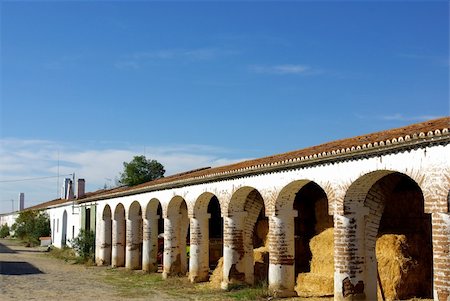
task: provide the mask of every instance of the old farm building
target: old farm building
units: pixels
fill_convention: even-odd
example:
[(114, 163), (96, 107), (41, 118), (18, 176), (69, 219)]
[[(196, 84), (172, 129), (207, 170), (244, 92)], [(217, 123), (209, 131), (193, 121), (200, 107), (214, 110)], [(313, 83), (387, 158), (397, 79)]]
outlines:
[[(74, 205), (66, 200), (59, 200), (58, 221), (65, 221), (65, 229), (89, 227), (96, 230), (96, 264), (154, 271), (162, 268), (162, 276), (187, 275), (192, 282), (209, 281), (212, 269), (219, 270), (219, 285), (225, 289), (236, 283), (266, 282), (273, 295), (288, 296), (302, 293), (302, 283), (322, 283), (329, 287), (315, 288), (334, 294), (336, 301), (356, 297), (362, 300), (376, 300), (381, 288), (388, 297), (397, 298), (426, 297), (442, 301), (450, 301), (450, 207), (449, 202), (450, 180), (450, 118), (446, 117), (405, 127), (342, 140), (300, 150), (216, 168), (202, 169), (172, 176), (129, 188), (121, 188), (79, 195)], [(405, 259), (393, 263), (392, 256)], [(72, 214), (73, 206), (80, 214)], [(56, 233), (56, 224), (51, 229)], [(377, 274), (382, 282), (379, 286)], [(60, 234), (57, 239), (65, 240)]]

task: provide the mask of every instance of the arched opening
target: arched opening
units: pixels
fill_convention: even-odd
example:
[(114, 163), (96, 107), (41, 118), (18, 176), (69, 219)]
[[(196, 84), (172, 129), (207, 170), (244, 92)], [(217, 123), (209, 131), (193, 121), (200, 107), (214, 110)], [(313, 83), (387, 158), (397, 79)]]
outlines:
[[(291, 182), (281, 190), (276, 202), (276, 216), (272, 218), (271, 228), (275, 254), (271, 256), (272, 271), (283, 271), (283, 273), (274, 273), (274, 279), (270, 282), (271, 289), (291, 291), (295, 290), (299, 296), (317, 296), (332, 295), (334, 291), (334, 240), (333, 217), (328, 214), (328, 199), (324, 190), (316, 183), (306, 179)], [(281, 244), (286, 246), (282, 252), (276, 252), (277, 247)], [(286, 279), (281, 284), (279, 279)]]
[(225, 285), (243, 282), (250, 284), (259, 283), (266, 283), (268, 278), (268, 260), (269, 255), (267, 242), (268, 224), (268, 220), (265, 214), (265, 208), (264, 201), (260, 193), (255, 189), (251, 187), (242, 187), (233, 194), (228, 210), (228, 216), (225, 220), (224, 239), (224, 263), (223, 276)]
[(112, 231), (112, 254), (111, 265), (114, 267), (121, 267), (125, 266), (125, 250), (126, 244), (125, 240), (126, 234), (125, 211), (124, 207), (120, 202), (116, 207), (114, 211), (114, 215)]
[(142, 210), (139, 202), (135, 201), (130, 205), (127, 222), (126, 243), (127, 247), (126, 252), (126, 267), (130, 269), (140, 269), (142, 266), (142, 243), (143, 239), (142, 218)]
[(63, 213), (62, 223), (62, 227), (61, 242), (61, 246), (64, 247), (66, 246), (67, 242), (67, 212), (65, 209)]
[(432, 258), (431, 215), (424, 213), (424, 199), (423, 194), (418, 184), (409, 177), (401, 173), (389, 171), (378, 171), (363, 176), (352, 184), (345, 198), (345, 207), (348, 212), (357, 212), (356, 207), (364, 208), (365, 214), (355, 218), (360, 220), (356, 227), (361, 229), (363, 237), (357, 247), (365, 259), (364, 273), (365, 295), (370, 299), (382, 298), (382, 294), (387, 299), (432, 298)]
[(101, 235), (100, 254), (100, 260), (99, 265), (111, 265), (111, 255), (112, 247), (111, 249), (112, 239), (112, 228), (111, 209), (109, 205), (106, 205), (103, 210), (102, 216), (101, 227), (102, 232), (98, 235)]
[(164, 247), (163, 244), (163, 236), (164, 228), (163, 230), (162, 208), (160, 203), (158, 199), (153, 199), (147, 204), (146, 208), (145, 215), (143, 223), (143, 270), (146, 271), (157, 272), (160, 265), (162, 268), (162, 256)]
[[(191, 220), (190, 274), (189, 277), (192, 282), (196, 282), (207, 281), (211, 272), (215, 269), (223, 253), (223, 219), (221, 213), (220, 204), (218, 198), (211, 193), (208, 192), (201, 195), (197, 200), (194, 207), (193, 217)], [(222, 279), (219, 276), (218, 282), (219, 286)], [(222, 266), (220, 266), (220, 276)]]
[(164, 240), (163, 273), (163, 277), (178, 275), (178, 276), (185, 275), (188, 270), (189, 237), (189, 221), (187, 205), (184, 199), (179, 196), (175, 196), (170, 202), (168, 206), (167, 217), (164, 221)]
[[(314, 182), (310, 182), (299, 190), (295, 196), (293, 207), (297, 212), (297, 216), (294, 220), (295, 230), (294, 229), (295, 241), (295, 275), (312, 272), (311, 266), (313, 255), (310, 243), (312, 238), (317, 236), (325, 230), (333, 227), (333, 220), (332, 216), (328, 215), (328, 200), (326, 194), (321, 187)], [(331, 278), (334, 274), (333, 265), (329, 266), (330, 262), (325, 263), (329, 268)], [(325, 269), (325, 266), (318, 267), (316, 261), (315, 272), (319, 272), (319, 268)], [(331, 244), (333, 239), (333, 234), (331, 229), (331, 235), (328, 234)], [(320, 257), (321, 250), (313, 250), (317, 252), (314, 255)]]
[[(385, 196), (384, 209), (379, 226), (375, 251), (377, 256), (378, 272), (380, 273), (381, 285), (378, 290), (383, 286), (385, 296), (389, 293), (399, 299), (420, 298), (432, 298), (432, 250), (431, 227), (431, 215), (424, 213), (424, 199), (420, 188), (411, 178), (399, 173), (394, 173), (379, 180), (369, 191), (369, 196), (381, 191)], [(405, 261), (398, 265), (393, 261), (392, 251), (397, 252), (397, 261), (401, 258)], [(393, 274), (393, 269), (397, 269), (395, 276), (400, 277), (398, 283), (392, 282)]]
[(215, 195), (210, 200), (207, 208), (207, 212), (210, 216), (209, 221), (209, 268), (211, 271), (215, 269), (217, 265), (219, 260), (223, 255), (223, 220), (221, 212), (219, 200)]

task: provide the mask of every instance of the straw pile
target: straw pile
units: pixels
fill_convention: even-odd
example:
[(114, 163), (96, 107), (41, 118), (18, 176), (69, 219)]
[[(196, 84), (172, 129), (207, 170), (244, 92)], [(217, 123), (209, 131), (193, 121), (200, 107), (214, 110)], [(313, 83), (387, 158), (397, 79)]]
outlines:
[(297, 283), (295, 290), (299, 296), (326, 296), (333, 295), (334, 289), (334, 228), (329, 228), (314, 237), (310, 240), (310, 248), (312, 255), (311, 266), (311, 271), (308, 273), (299, 273), (297, 279)]
[(334, 282), (333, 277), (312, 273), (299, 273), (297, 279), (297, 284), (295, 290), (300, 297), (318, 297), (329, 296), (333, 295), (334, 287)]
[(257, 283), (266, 282), (267, 280), (268, 275), (269, 256), (268, 247), (264, 246), (263, 247), (257, 248), (253, 250), (254, 258), (254, 282)]
[(217, 265), (210, 277), (209, 282), (210, 282), (210, 286), (214, 288), (220, 288), (223, 276), (223, 257), (221, 257), (218, 261)]
[[(384, 293), (387, 300), (405, 299), (422, 294), (423, 286), (429, 282), (427, 274), (428, 269), (427, 264), (424, 260), (425, 256), (421, 259), (416, 260), (410, 255), (417, 253), (418, 249), (422, 242), (412, 237), (408, 239), (405, 235), (385, 234), (378, 238), (376, 244), (376, 253), (378, 264), (378, 269)], [(381, 295), (379, 285), (378, 287), (378, 294)]]

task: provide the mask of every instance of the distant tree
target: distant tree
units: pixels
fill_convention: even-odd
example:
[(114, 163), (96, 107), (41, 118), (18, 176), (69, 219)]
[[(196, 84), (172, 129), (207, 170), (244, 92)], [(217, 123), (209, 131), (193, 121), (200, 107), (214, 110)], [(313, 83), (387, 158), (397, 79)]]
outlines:
[(0, 238), (4, 238), (10, 235), (9, 228), (7, 224), (5, 224), (0, 227)]
[(13, 224), (12, 229), (14, 232), (14, 236), (32, 245), (39, 244), (39, 237), (46, 236), (50, 236), (50, 222), (48, 214), (34, 210), (28, 210), (26, 211), (21, 211), (18, 216), (16, 220), (15, 224)]
[(142, 155), (143, 156), (135, 156), (132, 161), (123, 163), (124, 169), (123, 173), (121, 173), (119, 181), (120, 185), (132, 186), (158, 179), (163, 177), (165, 172), (164, 167), (162, 164), (155, 160), (151, 160)]

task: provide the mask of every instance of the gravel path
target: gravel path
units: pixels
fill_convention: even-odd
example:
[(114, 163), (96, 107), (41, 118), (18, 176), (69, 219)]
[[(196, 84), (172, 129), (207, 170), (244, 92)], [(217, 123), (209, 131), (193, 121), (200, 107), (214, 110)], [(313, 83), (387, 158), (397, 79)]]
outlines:
[[(0, 300), (4, 301), (15, 300), (77, 300), (114, 301), (124, 300), (124, 296), (119, 296), (118, 290), (111, 285), (106, 284), (101, 280), (105, 273), (104, 268), (70, 264), (60, 260), (46, 256), (40, 248), (28, 248), (18, 245), (12, 241), (6, 240), (0, 240)], [(158, 294), (141, 298), (134, 298), (131, 300), (169, 300), (164, 296)]]

